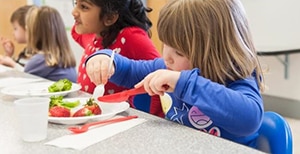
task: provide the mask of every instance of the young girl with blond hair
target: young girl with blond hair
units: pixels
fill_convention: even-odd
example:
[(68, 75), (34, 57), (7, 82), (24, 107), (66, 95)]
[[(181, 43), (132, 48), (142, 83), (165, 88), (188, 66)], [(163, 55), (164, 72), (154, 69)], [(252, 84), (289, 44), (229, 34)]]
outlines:
[[(110, 81), (120, 85), (127, 86), (144, 87), (148, 94), (152, 95), (157, 94), (161, 96), (163, 108), (167, 119), (187, 126), (196, 129), (242, 144), (255, 147), (255, 139), (258, 135), (257, 132), (261, 124), (264, 111), (261, 90), (263, 90), (263, 76), (251, 35), (244, 8), (239, 0), (171, 0), (168, 4), (163, 7), (159, 15), (158, 30), (159, 37), (164, 44), (163, 53), (163, 59), (161, 58), (150, 61), (138, 61), (130, 60), (119, 55), (115, 55), (114, 68), (112, 75), (104, 71), (109, 60), (110, 50), (101, 50), (89, 57), (87, 61), (87, 72), (93, 82), (97, 84), (106, 82), (107, 76), (111, 76)], [(118, 80), (121, 76), (125, 80)]]
[(69, 42), (67, 36), (64, 23), (61, 16), (57, 10), (51, 7), (47, 6), (40, 7), (34, 7), (30, 9), (26, 17), (26, 23), (27, 45), (28, 51), (26, 54), (31, 58), (24, 67), (24, 72), (36, 75), (53, 81), (57, 81), (64, 78), (68, 79), (73, 82), (76, 82), (77, 75), (76, 68), (76, 61), (73, 53), (71, 50)]

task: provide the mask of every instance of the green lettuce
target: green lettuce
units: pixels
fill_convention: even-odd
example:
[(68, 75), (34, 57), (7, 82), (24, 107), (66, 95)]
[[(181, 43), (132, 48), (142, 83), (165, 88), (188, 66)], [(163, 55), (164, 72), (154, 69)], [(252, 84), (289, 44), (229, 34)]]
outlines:
[(72, 82), (70, 80), (66, 79), (60, 79), (60, 80), (54, 83), (48, 87), (48, 92), (58, 92), (70, 90), (72, 87)]

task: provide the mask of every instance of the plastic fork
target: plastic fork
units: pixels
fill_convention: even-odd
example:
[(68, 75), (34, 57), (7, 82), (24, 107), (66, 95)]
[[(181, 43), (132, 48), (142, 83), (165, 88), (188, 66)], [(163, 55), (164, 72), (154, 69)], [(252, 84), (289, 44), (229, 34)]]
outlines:
[(96, 86), (93, 92), (93, 94), (92, 98), (94, 98), (94, 100), (97, 100), (97, 97), (102, 96), (103, 96), (103, 95), (105, 91), (105, 89), (104, 84), (100, 84)]
[(90, 127), (100, 125), (106, 124), (110, 124), (118, 122), (120, 122), (136, 118), (138, 118), (138, 116), (136, 115), (132, 115), (134, 116), (129, 116), (117, 118), (105, 120), (94, 122), (88, 123), (82, 126), (72, 126), (68, 127), (69, 130), (75, 134), (83, 133), (89, 130)]
[[(104, 84), (100, 84), (96, 86), (93, 92), (93, 96), (91, 96), (95, 99), (93, 100), (98, 100), (96, 99), (100, 96), (104, 96), (103, 95), (105, 91)], [(117, 49), (115, 49), (114, 51), (113, 49), (111, 56), (109, 64), (108, 71), (110, 72), (112, 68), (114, 57), (114, 55)]]

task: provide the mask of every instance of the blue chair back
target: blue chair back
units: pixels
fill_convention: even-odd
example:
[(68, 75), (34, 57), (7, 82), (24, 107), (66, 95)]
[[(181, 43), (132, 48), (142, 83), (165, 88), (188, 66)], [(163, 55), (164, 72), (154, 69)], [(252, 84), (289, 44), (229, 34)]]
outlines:
[(259, 136), (257, 140), (257, 149), (268, 153), (277, 154), (292, 154), (293, 143), (292, 142), (292, 135), (291, 130), (288, 123), (287, 122), (282, 116), (275, 112), (271, 111), (266, 111), (264, 114), (263, 121), (261, 126), (258, 132)]

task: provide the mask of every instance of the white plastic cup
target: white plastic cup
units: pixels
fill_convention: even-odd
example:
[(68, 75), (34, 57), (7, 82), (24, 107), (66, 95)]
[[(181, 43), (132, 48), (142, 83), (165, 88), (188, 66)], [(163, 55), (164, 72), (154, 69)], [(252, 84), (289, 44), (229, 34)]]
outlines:
[(14, 101), (19, 126), (21, 137), (24, 141), (31, 142), (35, 142), (43, 140), (47, 138), (48, 119), (48, 115), (49, 105), (50, 99), (46, 97), (28, 97), (30, 98), (25, 98), (19, 99)]

